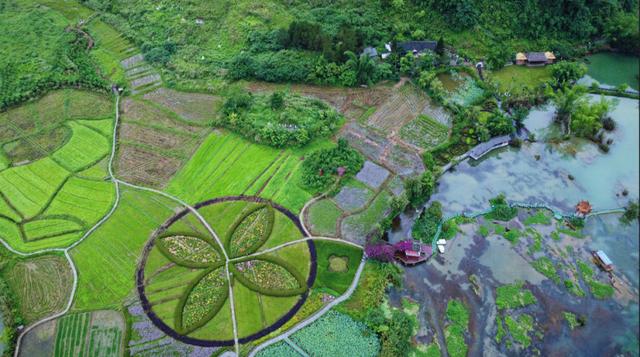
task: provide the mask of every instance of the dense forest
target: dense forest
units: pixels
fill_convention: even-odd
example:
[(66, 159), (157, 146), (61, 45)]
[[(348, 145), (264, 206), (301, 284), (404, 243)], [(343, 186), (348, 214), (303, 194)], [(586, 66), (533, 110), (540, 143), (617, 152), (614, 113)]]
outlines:
[[(551, 50), (561, 57), (574, 57), (609, 45), (626, 52), (639, 53), (640, 49), (638, 29), (637, 0), (520, 0), (500, 1), (478, 0), (445, 0), (273, 1), (219, 1), (215, 2), (88, 0), (86, 4), (105, 13), (105, 18), (141, 47), (147, 59), (164, 67), (173, 79), (182, 82), (205, 77), (212, 78), (229, 73), (231, 78), (252, 78), (270, 81), (303, 81), (334, 85), (351, 85), (391, 77), (394, 68), (379, 67), (370, 78), (354, 78), (353, 69), (365, 64), (357, 63), (344, 52), (360, 53), (365, 46), (372, 46), (382, 51), (385, 43), (443, 38), (461, 56), (472, 60), (492, 58), (496, 64), (511, 60), (515, 51)], [(398, 59), (389, 61), (398, 68)]]

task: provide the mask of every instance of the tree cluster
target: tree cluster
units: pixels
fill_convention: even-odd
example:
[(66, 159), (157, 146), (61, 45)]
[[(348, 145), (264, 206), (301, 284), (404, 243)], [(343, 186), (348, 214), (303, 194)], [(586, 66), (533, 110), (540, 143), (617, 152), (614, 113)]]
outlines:
[(305, 158), (302, 167), (302, 182), (306, 187), (319, 192), (327, 190), (337, 181), (346, 177), (350, 177), (359, 172), (364, 163), (364, 159), (358, 151), (350, 147), (345, 139), (339, 139), (336, 147), (317, 150)]

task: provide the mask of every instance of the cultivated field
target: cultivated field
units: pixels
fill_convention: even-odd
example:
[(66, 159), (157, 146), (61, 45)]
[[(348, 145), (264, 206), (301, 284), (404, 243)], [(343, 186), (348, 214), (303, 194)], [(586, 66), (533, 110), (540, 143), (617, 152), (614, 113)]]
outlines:
[[(0, 233), (14, 248), (26, 251), (33, 251), (44, 248), (65, 246), (76, 240), (108, 211), (113, 203), (115, 192), (112, 184), (103, 181), (106, 171), (103, 161), (110, 150), (113, 125), (112, 103), (107, 97), (83, 91), (61, 90), (52, 93), (35, 102), (0, 114), (17, 129), (21, 127), (28, 137), (38, 136), (44, 143), (37, 145), (29, 139), (30, 147), (38, 150), (25, 150), (27, 161), (15, 162), (10, 155), (4, 168), (0, 169)], [(58, 135), (48, 136), (62, 129), (71, 135), (64, 140)]]
[(312, 195), (301, 186), (300, 169), (304, 155), (320, 147), (331, 145), (327, 141), (315, 143), (301, 149), (279, 149), (251, 143), (237, 135), (214, 131), (203, 143), (198, 150), (184, 167), (171, 181), (167, 187), (167, 191), (192, 203), (202, 201), (210, 198), (231, 195), (254, 195), (270, 199), (294, 211), (299, 211), (306, 202)]
[(56, 312), (60, 311), (66, 306), (71, 292), (72, 278), (72, 273), (67, 260), (63, 257), (49, 255), (17, 262), (14, 266), (8, 269), (5, 277), (11, 289), (17, 296), (20, 302), (20, 312), (29, 323)]
[(130, 182), (151, 187), (163, 187), (175, 173), (191, 156), (211, 129), (201, 123), (192, 123), (163, 107), (150, 101), (135, 99), (128, 99), (124, 101), (119, 134), (119, 143), (116, 170), (118, 177)]
[(56, 335), (54, 351), (54, 356), (85, 356), (89, 357), (98, 356), (102, 357), (121, 356), (123, 348), (123, 337), (125, 325), (121, 314), (115, 311), (105, 310), (107, 311), (95, 311), (91, 313), (79, 313), (66, 315), (59, 320), (56, 327)]

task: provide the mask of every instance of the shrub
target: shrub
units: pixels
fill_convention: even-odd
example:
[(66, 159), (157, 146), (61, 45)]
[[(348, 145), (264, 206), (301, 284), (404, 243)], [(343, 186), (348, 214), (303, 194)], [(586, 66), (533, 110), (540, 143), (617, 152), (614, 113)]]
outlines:
[(436, 201), (430, 205), (428, 209), (424, 210), (418, 219), (417, 219), (412, 228), (412, 234), (413, 238), (427, 243), (431, 243), (437, 231), (438, 226), (442, 219), (442, 207), (440, 202)]
[(426, 171), (419, 177), (414, 177), (406, 179), (404, 185), (407, 198), (410, 204), (414, 207), (418, 207), (423, 203), (428, 200), (432, 193), (435, 186), (435, 181), (433, 176), (430, 171)]
[(492, 211), (487, 215), (487, 218), (494, 219), (502, 221), (508, 221), (514, 218), (517, 214), (517, 208), (512, 207), (511, 208), (507, 202), (504, 194), (501, 194), (496, 197), (489, 200), (492, 207)]
[(222, 109), (223, 115), (220, 124), (255, 142), (277, 147), (292, 146), (301, 146), (316, 138), (327, 136), (337, 129), (341, 120), (341, 116), (326, 104), (318, 100), (302, 97), (298, 95), (286, 95), (280, 92), (275, 92), (272, 96), (258, 95), (254, 96), (246, 92), (239, 92), (231, 95), (224, 104)]
[(606, 117), (602, 122), (603, 128), (608, 131), (612, 131), (615, 130), (616, 126), (616, 122), (610, 117)]
[(634, 201), (636, 202), (631, 201), (625, 209), (625, 211), (620, 220), (623, 224), (628, 225), (635, 220), (640, 220), (640, 201)]
[(354, 175), (361, 169), (364, 163), (364, 159), (360, 153), (349, 146), (346, 140), (340, 139), (336, 147), (328, 149), (322, 149), (314, 152), (305, 159), (302, 168), (303, 172), (302, 177), (303, 184), (309, 188), (318, 191), (322, 191), (327, 189), (338, 179), (337, 170), (341, 167), (345, 169), (344, 176), (347, 177)]
[(434, 159), (432, 154), (430, 152), (426, 151), (422, 154), (422, 160), (425, 166), (426, 170), (431, 171), (433, 171), (436, 165), (435, 159)]

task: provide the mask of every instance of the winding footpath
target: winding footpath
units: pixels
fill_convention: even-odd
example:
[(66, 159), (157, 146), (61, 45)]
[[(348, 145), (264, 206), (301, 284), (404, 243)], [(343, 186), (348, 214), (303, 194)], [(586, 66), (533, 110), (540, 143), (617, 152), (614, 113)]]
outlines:
[(366, 263), (366, 257), (363, 256), (352, 283), (347, 291), (342, 295), (329, 303), (316, 313), (306, 319), (287, 331), (269, 340), (264, 342), (256, 347), (250, 352), (249, 357), (253, 357), (262, 350), (276, 343), (287, 340), (292, 335), (317, 320), (334, 307), (350, 298), (357, 287)]
[[(117, 132), (120, 119), (119, 105), (121, 96), (116, 95), (115, 112), (115, 117), (112, 135), (112, 145), (107, 167), (108, 171), (108, 177), (114, 184), (116, 195), (111, 209), (77, 241), (65, 248), (49, 248), (31, 252), (23, 252), (15, 249), (0, 237), (0, 242), (8, 251), (19, 256), (26, 257), (50, 253), (63, 253), (67, 260), (72, 271), (73, 281), (70, 296), (64, 309), (60, 311), (33, 323), (20, 332), (17, 339), (14, 353), (14, 357), (19, 357), (21, 344), (24, 336), (38, 326), (56, 319), (66, 314), (71, 310), (78, 286), (78, 272), (69, 252), (84, 241), (112, 216), (118, 207), (121, 199), (121, 185), (135, 189), (150, 192), (172, 200), (190, 211), (203, 225), (222, 249), (225, 259), (225, 268), (227, 280), (232, 281), (228, 265), (236, 260), (230, 258), (224, 249), (218, 235), (200, 213), (195, 208), (179, 198), (162, 191), (156, 189), (140, 186), (118, 179), (115, 175), (113, 168), (117, 145)], [(289, 336), (319, 318), (336, 305), (349, 298), (355, 289), (362, 273), (367, 258), (364, 256), (351, 285), (347, 292), (329, 304), (312, 316), (284, 334), (265, 342), (252, 352), (251, 357), (260, 350)], [(304, 212), (306, 208), (323, 196), (314, 198), (305, 204), (300, 213), (300, 219), (303, 230), (308, 237), (285, 243), (252, 255), (263, 254), (273, 252), (291, 245), (312, 240), (323, 240), (339, 242), (363, 249), (363, 247), (355, 243), (336, 238), (324, 237), (314, 237), (307, 228), (304, 221)], [(229, 286), (230, 304), (233, 328), (235, 353), (239, 357), (239, 340), (232, 283)]]

